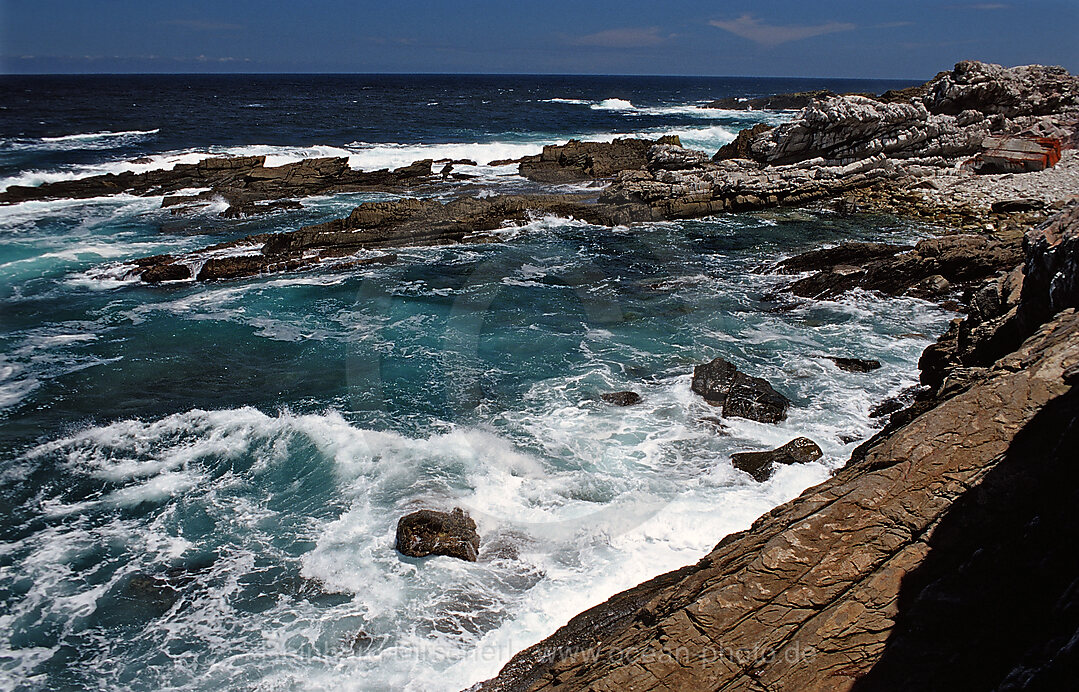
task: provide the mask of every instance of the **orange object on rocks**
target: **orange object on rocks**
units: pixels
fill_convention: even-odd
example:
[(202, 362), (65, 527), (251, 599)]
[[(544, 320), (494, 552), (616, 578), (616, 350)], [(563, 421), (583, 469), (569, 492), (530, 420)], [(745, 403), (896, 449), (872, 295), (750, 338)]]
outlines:
[(1020, 136), (986, 137), (983, 143), (984, 151), (976, 156), (973, 163), (973, 168), (976, 173), (988, 174), (995, 173), (1018, 173), (1040, 171), (1053, 166), (1060, 161), (1062, 145), (1059, 139), (1048, 137)]

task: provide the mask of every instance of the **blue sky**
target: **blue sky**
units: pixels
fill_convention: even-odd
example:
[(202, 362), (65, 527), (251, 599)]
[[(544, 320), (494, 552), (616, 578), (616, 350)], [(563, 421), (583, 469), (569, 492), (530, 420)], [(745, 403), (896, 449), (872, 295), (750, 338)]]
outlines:
[(446, 2), (401, 0), (384, 4), (359, 0), (215, 0), (0, 0), (0, 69), (8, 73), (90, 72), (421, 72), (738, 75), (927, 78), (961, 59), (974, 58), (1011, 65), (1037, 62), (1062, 65), (1079, 73), (1079, 2), (892, 2), (888, 0), (741, 2), (599, 0), (487, 1)]

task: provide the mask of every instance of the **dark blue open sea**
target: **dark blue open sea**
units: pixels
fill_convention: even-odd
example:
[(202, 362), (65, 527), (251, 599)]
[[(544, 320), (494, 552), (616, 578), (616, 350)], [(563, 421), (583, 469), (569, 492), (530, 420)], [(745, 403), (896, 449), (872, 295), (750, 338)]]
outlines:
[[(789, 210), (609, 229), (549, 216), (502, 230), (502, 244), (403, 249), (396, 265), (159, 287), (93, 277), (110, 266), (139, 256), (187, 250), (256, 232), (284, 230), (345, 215), (357, 204), (387, 194), (352, 194), (304, 200), (304, 209), (245, 220), (218, 219), (221, 203), (192, 216), (173, 216), (158, 198), (115, 197), (0, 206), (0, 690), (461, 689), (494, 674), (514, 652), (553, 632), (572, 615), (654, 575), (696, 561), (722, 537), (827, 476), (873, 428), (869, 407), (914, 382), (916, 357), (951, 315), (925, 302), (857, 293), (837, 302), (801, 302), (774, 294), (783, 281), (765, 270), (780, 257), (823, 244), (867, 238), (912, 243), (926, 231), (892, 219)], [(395, 167), (422, 158), (474, 159), (472, 195), (527, 188), (513, 166), (487, 166), (567, 139), (678, 134), (685, 145), (713, 151), (755, 121), (782, 122), (791, 114), (697, 109), (706, 100), (817, 88), (877, 92), (904, 84), (817, 80), (468, 76), (97, 76), (93, 77), (0, 77), (0, 187), (194, 162), (210, 154), (266, 154), (271, 165), (313, 156), (346, 155), (356, 169)], [(689, 391), (692, 366), (721, 355), (771, 382), (795, 402), (789, 420), (774, 426), (733, 419), (720, 431), (709, 407)], [(479, 562), (406, 558), (393, 551), (395, 521), (417, 507), (465, 507), (478, 522), (483, 544)], [(826, 452), (819, 463), (783, 467), (764, 484), (731, 467), (731, 452), (777, 446), (800, 434), (814, 438)], [(869, 376), (840, 372), (822, 354), (878, 358), (885, 366)], [(625, 388), (642, 393), (642, 405), (618, 409), (596, 401), (599, 393)], [(442, 199), (464, 191), (447, 183)]]

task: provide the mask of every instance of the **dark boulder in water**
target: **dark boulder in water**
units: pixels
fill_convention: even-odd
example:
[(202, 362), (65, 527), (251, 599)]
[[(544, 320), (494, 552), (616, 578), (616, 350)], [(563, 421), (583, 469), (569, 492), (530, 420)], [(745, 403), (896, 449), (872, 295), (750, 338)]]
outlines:
[(722, 407), (722, 416), (727, 417), (735, 416), (766, 423), (776, 423), (785, 419), (791, 401), (778, 392), (764, 379), (747, 375), (737, 370), (736, 366), (720, 357), (709, 363), (695, 366), (691, 389), (704, 398), (710, 405)]
[(763, 482), (770, 477), (776, 464), (808, 463), (821, 458), (823, 453), (819, 446), (809, 438), (799, 437), (774, 450), (755, 452), (747, 452), (732, 454), (731, 459), (735, 467), (752, 475), (756, 481)]
[(618, 392), (605, 393), (601, 395), (601, 399), (607, 403), (618, 406), (629, 406), (639, 403), (642, 399), (638, 393), (631, 391), (620, 391)]
[(480, 540), (475, 523), (461, 508), (456, 508), (450, 513), (433, 510), (421, 510), (408, 514), (399, 520), (396, 532), (396, 549), (403, 554), (412, 557), (424, 557), (430, 555), (444, 555), (468, 561), (477, 561)]
[(877, 360), (832, 356), (827, 357), (840, 369), (848, 372), (865, 373), (881, 368), (882, 364)]

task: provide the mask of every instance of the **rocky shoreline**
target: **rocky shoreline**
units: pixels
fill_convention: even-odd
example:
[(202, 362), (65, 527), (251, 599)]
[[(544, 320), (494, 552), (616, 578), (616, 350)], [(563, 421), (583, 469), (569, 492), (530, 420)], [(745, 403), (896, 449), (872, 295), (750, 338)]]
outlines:
[(860, 446), (835, 476), (758, 519), (749, 530), (725, 537), (700, 562), (650, 580), (579, 615), (547, 639), (517, 654), (497, 677), (476, 687), (484, 691), (552, 690), (787, 689), (1066, 689), (1079, 663), (1075, 634), (1079, 629), (1079, 560), (1073, 550), (1079, 531), (1070, 513), (1079, 495), (1074, 455), (1079, 435), (1079, 247), (1079, 205), (1027, 234), (1022, 265), (980, 284), (969, 315), (926, 351), (921, 363), (923, 388), (912, 405), (896, 412), (881, 432)]
[[(1079, 185), (1071, 176), (1070, 151), (1064, 169), (1030, 173), (1053, 181), (1048, 187), (1009, 176), (927, 176), (950, 183), (913, 188), (878, 183), (862, 189), (863, 199), (918, 218), (933, 218), (931, 208), (966, 195), (979, 217), (951, 226), (953, 231), (977, 229), (982, 233), (945, 235), (908, 248), (876, 243), (847, 244), (806, 253), (781, 262), (775, 271), (799, 275), (789, 290), (806, 298), (833, 298), (855, 287), (934, 300), (958, 295), (966, 313), (921, 356), (921, 386), (900, 401), (882, 403), (875, 415), (889, 417), (884, 429), (860, 446), (830, 479), (758, 519), (750, 529), (725, 537), (700, 562), (652, 579), (578, 615), (551, 636), (517, 654), (496, 676), (474, 690), (723, 690), (1066, 689), (1079, 673), (1079, 559), (1072, 548), (1079, 533), (1071, 511), (1079, 496), (1074, 456), (1079, 436), (1079, 236)], [(809, 440), (794, 440), (781, 449), (731, 460), (755, 477), (766, 478), (772, 463), (797, 463), (799, 450), (813, 450)], [(1034, 204), (999, 204), (1018, 188), (1041, 194)], [(903, 205), (902, 197), (922, 190), (932, 199)], [(986, 226), (991, 214), (1012, 214), (1005, 224)]]

